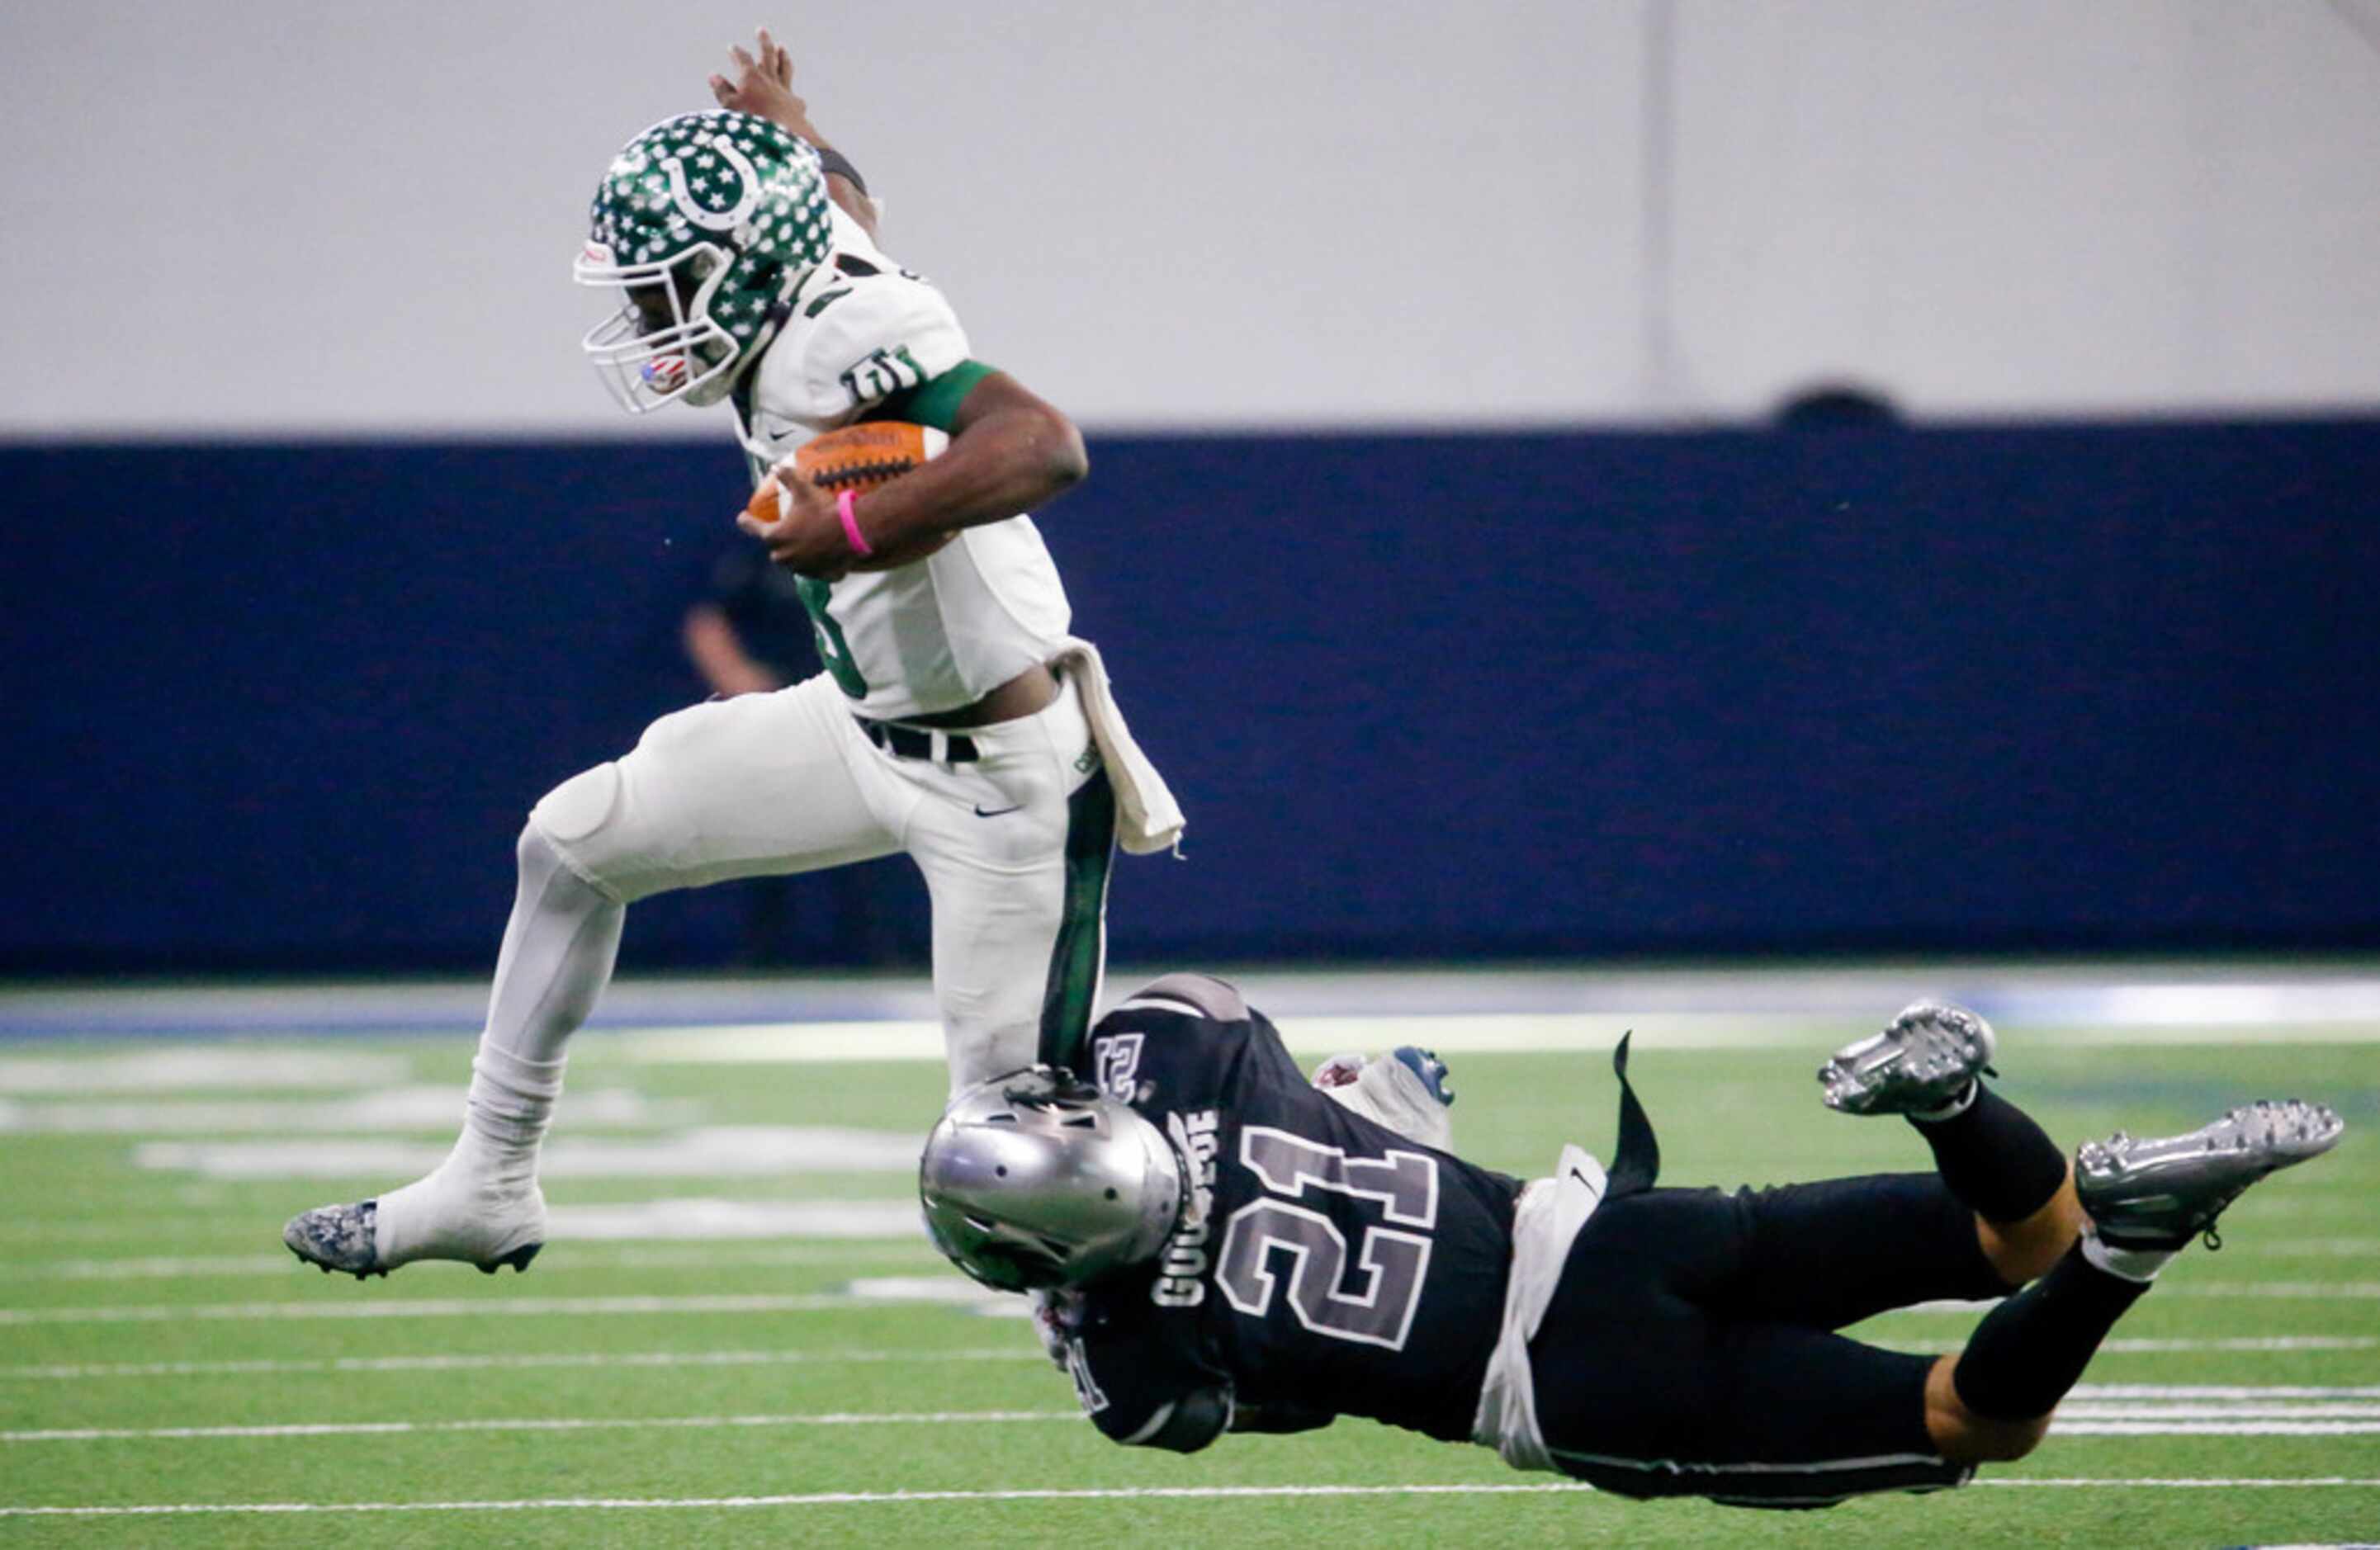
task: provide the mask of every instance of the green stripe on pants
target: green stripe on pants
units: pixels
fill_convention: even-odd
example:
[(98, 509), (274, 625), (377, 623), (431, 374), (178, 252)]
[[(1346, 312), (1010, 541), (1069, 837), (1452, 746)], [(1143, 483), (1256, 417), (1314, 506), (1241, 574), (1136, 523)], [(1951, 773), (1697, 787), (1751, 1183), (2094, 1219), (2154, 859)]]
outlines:
[(1044, 1063), (1063, 1066), (1081, 1073), (1090, 1014), (1098, 990), (1104, 960), (1104, 908), (1115, 833), (1115, 802), (1107, 773), (1101, 768), (1068, 798), (1069, 820), (1065, 850), (1065, 877), (1062, 920), (1051, 953), (1040, 1023), (1038, 1059)]

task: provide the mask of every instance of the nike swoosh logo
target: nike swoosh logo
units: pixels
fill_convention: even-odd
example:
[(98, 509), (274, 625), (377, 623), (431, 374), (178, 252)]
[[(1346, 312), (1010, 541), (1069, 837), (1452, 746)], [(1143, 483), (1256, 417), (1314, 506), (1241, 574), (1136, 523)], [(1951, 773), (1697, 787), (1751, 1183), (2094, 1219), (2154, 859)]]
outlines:
[(1021, 810), (1023, 804), (1019, 804), (1011, 806), (990, 810), (986, 810), (978, 805), (973, 809), (976, 816), (979, 817), (990, 818)]

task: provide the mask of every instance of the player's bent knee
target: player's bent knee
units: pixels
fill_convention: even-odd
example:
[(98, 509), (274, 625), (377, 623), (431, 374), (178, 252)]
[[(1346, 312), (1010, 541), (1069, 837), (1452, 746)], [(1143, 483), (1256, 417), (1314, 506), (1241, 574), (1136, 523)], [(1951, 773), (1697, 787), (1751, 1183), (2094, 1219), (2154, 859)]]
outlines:
[(1948, 1438), (1937, 1435), (1935, 1440), (1944, 1457), (1961, 1463), (2008, 1462), (2021, 1459), (2035, 1450), (2047, 1433), (2051, 1419), (2046, 1416), (2021, 1422), (1991, 1421), (1970, 1416)]
[(532, 870), (562, 866), (601, 891), (617, 896), (595, 872), (583, 846), (613, 818), (621, 800), (622, 779), (616, 763), (605, 763), (577, 774), (554, 788), (534, 805), (516, 842), (516, 857), (525, 877)]
[(1959, 1396), (1951, 1377), (1957, 1358), (1945, 1356), (1929, 1372), (1925, 1399), (1926, 1430), (1938, 1453), (1954, 1462), (1973, 1464), (2013, 1461), (2033, 1453), (2046, 1435), (2052, 1421), (2049, 1415), (2015, 1420), (1985, 1417), (1971, 1410)]
[(530, 814), (530, 825), (540, 829), (563, 847), (591, 835), (610, 817), (618, 801), (622, 779), (616, 763), (609, 762), (586, 769), (557, 785), (536, 804)]

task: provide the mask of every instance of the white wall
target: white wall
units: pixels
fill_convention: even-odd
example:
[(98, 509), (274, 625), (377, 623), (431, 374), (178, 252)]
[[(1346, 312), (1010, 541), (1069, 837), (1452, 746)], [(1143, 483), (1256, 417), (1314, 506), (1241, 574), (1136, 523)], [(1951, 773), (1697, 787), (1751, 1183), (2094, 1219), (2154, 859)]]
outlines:
[[(1747, 417), (1815, 375), (1867, 378), (1925, 413), (2122, 412), (2380, 405), (2380, 0), (1560, 0), (911, 3), (832, 11), (810, 36), (785, 12), (815, 115), (888, 198), (887, 246), (950, 290), (979, 348), (1094, 426), (1563, 421)], [(625, 431), (574, 345), (603, 304), (568, 283), (588, 192), (614, 146), (653, 118), (707, 103), (701, 79), (758, 17), (749, 0), (381, 6), (19, 0), (0, 18), (0, 255), (10, 369), (0, 380), (0, 433)], [(700, 429), (680, 411), (653, 429)]]

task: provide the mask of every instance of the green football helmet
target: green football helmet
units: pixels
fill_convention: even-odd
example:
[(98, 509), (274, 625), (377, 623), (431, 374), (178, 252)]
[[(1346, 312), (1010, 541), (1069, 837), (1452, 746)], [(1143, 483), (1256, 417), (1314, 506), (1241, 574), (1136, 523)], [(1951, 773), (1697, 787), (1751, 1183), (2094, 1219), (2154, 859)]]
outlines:
[(771, 340), (783, 321), (778, 310), (832, 249), (831, 207), (816, 150), (769, 120), (722, 109), (665, 119), (631, 140), (612, 162), (592, 199), (589, 238), (574, 269), (579, 285), (621, 287), (625, 298), (621, 311), (589, 332), (581, 343), (608, 388), (630, 413), (644, 413), (669, 402), (717, 404)]

